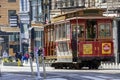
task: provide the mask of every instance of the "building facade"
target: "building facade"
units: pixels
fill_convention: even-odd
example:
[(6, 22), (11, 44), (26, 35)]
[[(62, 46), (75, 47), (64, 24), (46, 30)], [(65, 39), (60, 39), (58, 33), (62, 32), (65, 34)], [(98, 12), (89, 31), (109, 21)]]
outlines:
[(43, 4), (43, 0), (20, 0), (20, 10), (19, 14), (20, 20), (21, 27), (20, 25), (21, 31), (21, 40), (20, 44), (21, 42), (20, 51), (24, 52), (23, 53), (23, 55), (26, 51), (30, 52), (31, 50), (34, 51), (36, 47), (38, 50), (38, 48), (43, 46), (43, 40), (40, 40), (44, 38), (41, 38), (43, 34), (43, 25), (42, 27), (43, 21), (43, 12), (42, 14), (43, 7), (42, 2)]
[[(13, 56), (16, 51), (19, 51), (19, 30), (18, 21), (18, 17), (17, 15), (19, 11), (19, 0), (0, 0), (0, 32), (4, 32), (0, 34), (0, 37), (3, 38), (3, 42), (0, 42), (1, 46), (0, 45), (1, 49), (0, 47), (1, 51), (0, 49), (1, 52), (0, 53), (1, 57), (2, 55), (3, 50), (5, 50), (10, 54), (8, 55)], [(4, 33), (6, 34), (3, 34)]]
[(12, 15), (18, 14), (19, 10), (19, 0), (1, 0), (0, 3), (0, 25), (4, 25), (9, 26), (9, 17)]
[(44, 42), (43, 38), (44, 40), (43, 35), (44, 35), (43, 30), (44, 19), (43, 8), (43, 4), (44, 0), (31, 0), (31, 6), (30, 4), (31, 10), (31, 15), (32, 13), (31, 18), (31, 35), (32, 33), (31, 38), (32, 36), (31, 41), (31, 50), (34, 50), (35, 51), (41, 47), (43, 47), (43, 40)]
[(24, 53), (23, 54), (27, 52), (28, 52), (29, 42), (30, 41), (29, 38), (29, 34), (30, 20), (30, 12), (29, 14), (30, 10), (30, 6), (29, 8), (30, 2), (30, 0), (20, 0), (20, 7), (19, 5), (20, 8), (19, 13), (20, 27), (20, 52)]

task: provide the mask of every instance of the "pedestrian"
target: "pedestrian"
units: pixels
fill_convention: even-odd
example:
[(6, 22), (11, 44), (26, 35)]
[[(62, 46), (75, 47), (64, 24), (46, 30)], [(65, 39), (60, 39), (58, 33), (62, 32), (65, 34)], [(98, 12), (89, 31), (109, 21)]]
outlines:
[(8, 53), (4, 50), (2, 55), (3, 61), (4, 62), (8, 62)]
[(38, 52), (38, 56), (40, 56), (42, 53), (42, 48), (39, 48), (37, 54)]
[(15, 53), (15, 57), (16, 63), (18, 60), (18, 54), (19, 56), (18, 52)]
[(22, 58), (22, 52), (19, 52), (18, 54), (18, 58), (21, 62)]
[(8, 53), (4, 50), (2, 57), (5, 58), (9, 57), (8, 56)]
[(18, 66), (22, 66), (22, 52), (18, 52), (18, 53), (17, 57), (16, 55), (17, 59)]
[(31, 50), (30, 55), (32, 59), (33, 62), (34, 60), (34, 54), (33, 50)]
[(42, 61), (42, 56), (41, 55), (43, 52), (42, 48), (39, 48), (37, 53), (38, 55), (39, 63), (43, 62)]
[(28, 64), (29, 54), (27, 51), (24, 55), (24, 59), (26, 63), (27, 62)]
[(101, 37), (105, 37), (106, 33), (105, 33), (104, 29), (101, 29), (100, 34)]

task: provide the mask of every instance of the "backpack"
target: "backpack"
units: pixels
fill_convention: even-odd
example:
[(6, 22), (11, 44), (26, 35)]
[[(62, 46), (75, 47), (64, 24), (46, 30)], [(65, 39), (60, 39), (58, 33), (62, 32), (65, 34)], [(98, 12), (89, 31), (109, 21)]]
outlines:
[(29, 54), (28, 53), (24, 55), (26, 56), (24, 57), (29, 58)]

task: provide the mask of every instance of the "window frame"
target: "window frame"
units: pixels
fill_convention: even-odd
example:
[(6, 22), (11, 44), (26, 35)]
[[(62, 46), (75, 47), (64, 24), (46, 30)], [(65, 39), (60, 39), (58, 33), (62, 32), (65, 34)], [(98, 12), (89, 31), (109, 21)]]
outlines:
[[(99, 23), (98, 26), (98, 38), (102, 39), (103, 38), (112, 38), (112, 30), (111, 29), (112, 27), (110, 22), (106, 23)], [(103, 36), (100, 35), (100, 31), (103, 29), (99, 27), (101, 26), (99, 25), (104, 25), (103, 28), (104, 26), (105, 35)], [(106, 25), (109, 25), (109, 36), (106, 35), (107, 31), (106, 32), (107, 28)]]
[(16, 2), (16, 0), (8, 0), (8, 2)]
[[(75, 33), (76, 36), (76, 38), (82, 39), (85, 38), (85, 24), (84, 23), (78, 24), (78, 26), (77, 26), (77, 24), (71, 24), (71, 27), (72, 27), (72, 37), (73, 37), (73, 32)], [(81, 26), (82, 25), (83, 26), (83, 36), (81, 37), (78, 36), (79, 33), (78, 32), (77, 30), (78, 30), (78, 26)], [(75, 29), (75, 32), (74, 32), (73, 28)], [(75, 28), (77, 28), (77, 30)], [(80, 28), (80, 27), (79, 27)], [(77, 32), (76, 31), (77, 31)]]

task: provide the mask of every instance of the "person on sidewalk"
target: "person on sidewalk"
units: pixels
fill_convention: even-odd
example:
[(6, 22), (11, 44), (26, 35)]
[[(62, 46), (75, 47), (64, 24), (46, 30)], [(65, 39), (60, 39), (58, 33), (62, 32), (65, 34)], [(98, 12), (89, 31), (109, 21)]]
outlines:
[(8, 62), (8, 54), (5, 49), (2, 55), (3, 61), (4, 62)]
[(38, 55), (39, 63), (43, 62), (42, 61), (42, 57), (41, 54), (43, 53), (43, 49), (41, 48), (39, 48), (37, 53)]
[(15, 57), (16, 63), (18, 60), (18, 56), (19, 56), (18, 52), (15, 53)]
[(29, 55), (29, 54), (30, 53), (26, 52), (23, 57), (23, 62), (24, 60), (27, 64), (28, 63)]
[(33, 50), (31, 50), (30, 55), (32, 59), (33, 62), (34, 60), (34, 54)]
[(21, 62), (22, 58), (22, 52), (19, 52), (18, 54), (18, 58)]

